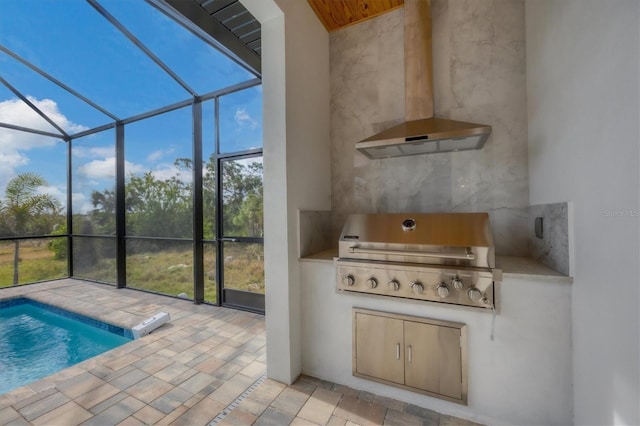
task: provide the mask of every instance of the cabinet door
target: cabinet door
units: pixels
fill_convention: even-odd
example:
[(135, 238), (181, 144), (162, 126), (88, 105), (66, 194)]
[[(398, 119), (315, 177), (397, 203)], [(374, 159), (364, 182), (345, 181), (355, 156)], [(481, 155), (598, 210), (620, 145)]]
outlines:
[(461, 334), (461, 329), (408, 321), (404, 321), (405, 349), (405, 385), (457, 399), (462, 399), (462, 372), (460, 338)]
[(402, 384), (404, 383), (403, 321), (398, 319), (394, 319), (381, 316), (360, 313), (356, 313), (355, 324), (354, 373)]

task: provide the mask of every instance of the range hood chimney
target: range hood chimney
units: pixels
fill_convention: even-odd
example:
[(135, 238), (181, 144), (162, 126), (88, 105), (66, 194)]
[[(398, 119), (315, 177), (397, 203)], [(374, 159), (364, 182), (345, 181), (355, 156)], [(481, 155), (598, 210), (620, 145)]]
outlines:
[(491, 126), (473, 123), (463, 122), (433, 117), (433, 82), (431, 16), (430, 0), (404, 0), (405, 12), (405, 117), (407, 121), (361, 141), (356, 144), (356, 148), (370, 159), (374, 159), (424, 154), (478, 149), (482, 148), (491, 132)]

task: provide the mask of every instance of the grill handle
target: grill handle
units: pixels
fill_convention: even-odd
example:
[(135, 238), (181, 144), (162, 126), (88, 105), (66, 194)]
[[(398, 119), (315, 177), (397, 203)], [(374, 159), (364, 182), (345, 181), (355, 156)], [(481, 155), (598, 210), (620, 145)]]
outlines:
[(464, 254), (456, 254), (442, 253), (426, 252), (403, 250), (391, 250), (368, 248), (362, 248), (358, 246), (351, 246), (349, 249), (349, 253), (357, 254), (392, 255), (422, 257), (468, 260), (474, 260), (475, 256), (471, 249), (467, 248)]

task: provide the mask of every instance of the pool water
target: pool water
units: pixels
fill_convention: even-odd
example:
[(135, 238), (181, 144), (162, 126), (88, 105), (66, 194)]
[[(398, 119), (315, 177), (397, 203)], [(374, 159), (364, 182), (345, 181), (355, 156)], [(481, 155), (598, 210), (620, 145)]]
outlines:
[(0, 395), (11, 390), (52, 374), (63, 369), (131, 341), (130, 331), (71, 313), (27, 299), (20, 299), (7, 303), (0, 303)]

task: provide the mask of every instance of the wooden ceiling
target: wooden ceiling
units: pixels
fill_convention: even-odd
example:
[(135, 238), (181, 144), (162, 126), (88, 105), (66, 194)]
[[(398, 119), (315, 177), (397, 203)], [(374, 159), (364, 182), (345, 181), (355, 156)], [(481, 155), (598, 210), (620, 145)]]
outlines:
[(307, 0), (316, 14), (325, 27), (330, 32), (369, 19), (392, 10), (403, 6), (405, 0)]

